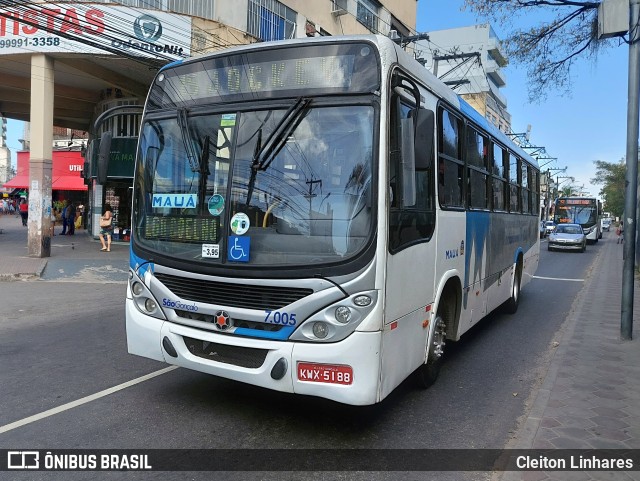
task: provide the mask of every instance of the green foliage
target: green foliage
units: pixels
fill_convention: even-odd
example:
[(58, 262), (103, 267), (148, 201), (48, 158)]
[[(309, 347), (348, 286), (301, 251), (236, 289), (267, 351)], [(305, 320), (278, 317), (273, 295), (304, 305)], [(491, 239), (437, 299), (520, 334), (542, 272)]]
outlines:
[(563, 187), (560, 192), (560, 196), (570, 196), (574, 195), (574, 189), (572, 185), (568, 185), (564, 187)]
[(598, 160), (594, 162), (596, 169), (595, 177), (590, 181), (594, 184), (602, 186), (600, 193), (603, 200), (604, 210), (611, 212), (614, 217), (621, 217), (624, 210), (624, 206), (626, 175), (626, 164), (623, 158), (617, 163), (612, 163)]
[[(529, 101), (538, 102), (545, 99), (549, 91), (569, 94), (571, 85), (571, 68), (579, 58), (596, 60), (600, 49), (614, 45), (617, 40), (597, 40), (597, 10), (600, 0), (588, 1), (556, 0), (465, 0), (463, 8), (473, 11), (481, 18), (491, 21), (507, 30), (507, 37), (502, 41), (509, 61), (523, 65), (527, 68)], [(522, 28), (514, 26), (514, 22), (521, 16), (528, 18), (544, 18), (538, 24)]]

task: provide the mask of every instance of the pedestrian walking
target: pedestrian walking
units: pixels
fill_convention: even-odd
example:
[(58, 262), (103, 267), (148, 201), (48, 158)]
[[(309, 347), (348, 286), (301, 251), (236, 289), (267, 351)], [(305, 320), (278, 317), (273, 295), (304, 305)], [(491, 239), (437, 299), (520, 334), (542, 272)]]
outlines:
[(63, 201), (63, 207), (61, 212), (62, 228), (61, 235), (66, 235), (68, 227), (67, 216), (66, 216), (68, 205), (67, 201)]
[(75, 225), (76, 209), (75, 204), (72, 202), (67, 206), (66, 211), (67, 231), (67, 235), (74, 235), (75, 231)]
[(57, 213), (55, 207), (52, 207), (51, 212), (51, 229), (50, 227), (51, 236), (55, 236), (55, 225), (57, 217)]
[(113, 230), (113, 220), (112, 209), (110, 204), (105, 204), (102, 216), (100, 218), (100, 233), (99, 237), (102, 245), (101, 251), (109, 252), (111, 247), (112, 238)]
[(19, 207), (19, 212), (22, 219), (22, 224), (23, 226), (27, 226), (28, 216), (28, 204), (26, 199), (22, 197)]
[(623, 222), (621, 221), (617, 229), (616, 230), (617, 238), (617, 242), (618, 244), (623, 243), (624, 239), (624, 235)]

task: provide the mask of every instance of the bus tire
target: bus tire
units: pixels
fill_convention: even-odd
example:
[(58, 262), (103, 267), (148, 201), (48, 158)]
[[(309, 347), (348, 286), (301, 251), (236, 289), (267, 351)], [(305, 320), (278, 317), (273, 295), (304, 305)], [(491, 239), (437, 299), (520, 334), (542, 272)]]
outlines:
[(520, 262), (518, 262), (514, 276), (512, 288), (511, 297), (505, 302), (504, 307), (505, 312), (509, 314), (514, 314), (517, 312), (519, 303), (521, 286), (522, 268)]
[(419, 367), (416, 372), (416, 380), (419, 387), (425, 389), (434, 384), (439, 374), (443, 361), (446, 337), (447, 321), (452, 322), (452, 317), (448, 317), (453, 313), (453, 306), (447, 303), (439, 309), (434, 320), (434, 331), (428, 347), (426, 363)]

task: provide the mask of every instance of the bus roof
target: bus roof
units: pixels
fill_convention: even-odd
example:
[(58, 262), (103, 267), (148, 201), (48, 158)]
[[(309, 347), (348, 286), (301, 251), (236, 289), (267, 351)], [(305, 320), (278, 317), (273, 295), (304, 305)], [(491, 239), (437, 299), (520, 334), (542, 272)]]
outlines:
[(506, 135), (480, 114), (463, 99), (410, 55), (398, 44), (386, 36), (369, 34), (370, 35), (352, 35), (303, 38), (254, 43), (246, 45), (241, 45), (217, 51), (194, 56), (190, 58), (168, 64), (161, 68), (160, 72), (173, 67), (212, 58), (245, 52), (266, 49), (280, 48), (299, 45), (304, 43), (309, 45), (325, 43), (348, 42), (361, 42), (365, 41), (375, 45), (379, 52), (383, 67), (391, 67), (395, 64), (401, 64), (405, 70), (416, 78), (423, 86), (437, 97), (449, 103), (480, 128), (500, 141), (506, 146), (533, 166), (538, 167), (538, 162)]

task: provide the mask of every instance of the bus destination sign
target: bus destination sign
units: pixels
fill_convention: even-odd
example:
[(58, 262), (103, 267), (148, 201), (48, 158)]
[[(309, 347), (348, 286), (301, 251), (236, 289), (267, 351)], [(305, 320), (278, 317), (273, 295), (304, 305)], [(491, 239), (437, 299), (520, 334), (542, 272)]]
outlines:
[(304, 48), (270, 50), (266, 52), (257, 51), (229, 56), (216, 57), (177, 65), (162, 72), (157, 76), (149, 100), (158, 108), (194, 104), (200, 101), (214, 102), (218, 100), (235, 98), (248, 99), (297, 95), (305, 95), (302, 90), (315, 93), (372, 92), (378, 88), (378, 69), (373, 47), (364, 44), (312, 46)]
[(588, 199), (584, 198), (586, 199), (560, 199), (560, 203), (562, 204), (571, 205), (590, 205), (594, 204), (594, 200), (592, 199)]

